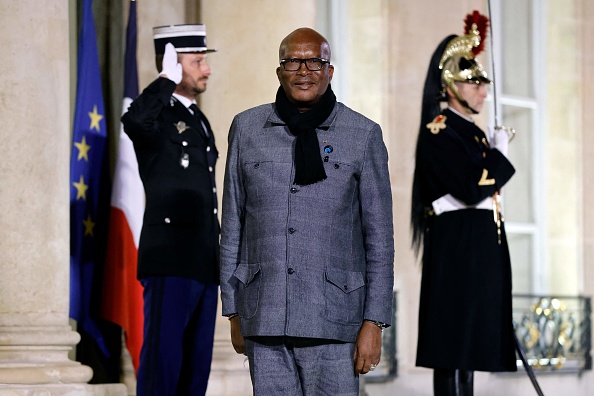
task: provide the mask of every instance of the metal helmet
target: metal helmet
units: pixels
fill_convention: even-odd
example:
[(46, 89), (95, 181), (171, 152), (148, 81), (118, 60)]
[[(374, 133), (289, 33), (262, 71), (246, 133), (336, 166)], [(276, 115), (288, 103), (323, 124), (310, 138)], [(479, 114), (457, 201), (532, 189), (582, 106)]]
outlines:
[(465, 35), (455, 37), (450, 40), (441, 56), (439, 67), (441, 74), (442, 89), (449, 87), (460, 102), (474, 112), (477, 112), (470, 107), (461, 96), (454, 82), (473, 83), (492, 83), (482, 66), (475, 57), (483, 50), (489, 24), (489, 19), (475, 10), (472, 14), (468, 14), (465, 20)]

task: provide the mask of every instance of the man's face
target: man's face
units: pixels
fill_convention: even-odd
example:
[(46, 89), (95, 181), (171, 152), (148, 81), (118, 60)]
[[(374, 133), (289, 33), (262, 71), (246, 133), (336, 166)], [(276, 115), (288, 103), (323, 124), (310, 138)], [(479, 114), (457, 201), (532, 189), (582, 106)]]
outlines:
[[(456, 82), (457, 87), (460, 95), (468, 104), (471, 108), (479, 112), (481, 111), (484, 105), (485, 100), (487, 96), (487, 89), (485, 83), (460, 83)], [(472, 116), (472, 111), (464, 107), (466, 113)]]
[(175, 91), (185, 96), (192, 97), (204, 92), (206, 89), (208, 79), (211, 73), (211, 69), (207, 63), (207, 55), (202, 53), (180, 53), (178, 56), (178, 61), (182, 66), (182, 80)]
[[(301, 63), (300, 68), (296, 71), (286, 71), (282, 65), (276, 69), (278, 79), (284, 90), (289, 101), (301, 111), (307, 111), (317, 103), (326, 91), (333, 75), (334, 67), (329, 64), (323, 64), (321, 70), (315, 71), (308, 70), (305, 63)], [(330, 59), (330, 54), (329, 47), (318, 36), (306, 34), (302, 34), (289, 39), (281, 49), (281, 59), (304, 59), (315, 58)]]

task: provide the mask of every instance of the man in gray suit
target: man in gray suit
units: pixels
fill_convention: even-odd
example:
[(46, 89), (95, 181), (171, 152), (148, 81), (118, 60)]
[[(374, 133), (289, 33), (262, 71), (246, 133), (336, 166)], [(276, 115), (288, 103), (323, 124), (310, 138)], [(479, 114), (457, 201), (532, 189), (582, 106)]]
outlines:
[(236, 116), (230, 129), (223, 197), (221, 260), (222, 313), (230, 318), (232, 343), (237, 353), (247, 353), (255, 395), (358, 395), (359, 375), (374, 369), (381, 358), (381, 330), (391, 324), (394, 253), (391, 192), (387, 153), (380, 126), (337, 101), (329, 85), (335, 68), (330, 64), (331, 50), (325, 38), (312, 29), (300, 28), (288, 35), (281, 43), (279, 51), (280, 65), (276, 71), (280, 83), (275, 102), (244, 111)]

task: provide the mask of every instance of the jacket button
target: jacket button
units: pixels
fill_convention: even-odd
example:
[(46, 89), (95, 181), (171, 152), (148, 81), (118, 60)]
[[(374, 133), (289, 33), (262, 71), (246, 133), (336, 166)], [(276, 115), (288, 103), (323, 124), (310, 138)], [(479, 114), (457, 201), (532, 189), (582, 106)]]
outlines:
[(260, 164), (258, 163), (254, 164), (253, 167), (257, 169), (258, 167), (259, 169)]
[(188, 145), (187, 141), (183, 141), (182, 144), (183, 146), (187, 146)]
[(292, 228), (289, 228), (288, 230), (290, 234), (292, 234), (296, 232), (296, 229)]
[(334, 164), (334, 168), (337, 169), (341, 166), (338, 164)]
[(209, 152), (210, 152), (211, 148), (210, 146), (207, 146), (206, 151)]
[(209, 169), (209, 172), (213, 172), (213, 169), (210, 165), (208, 169)]
[(345, 291), (348, 290), (348, 285), (344, 285), (344, 289)]
[(297, 188), (293, 187), (290, 189), (291, 194), (292, 192), (293, 194), (298, 192), (299, 190)]
[(288, 268), (288, 274), (290, 274), (290, 275), (294, 273), (296, 271), (292, 268)]
[(171, 222), (170, 218), (165, 218), (164, 221), (166, 224), (170, 224)]

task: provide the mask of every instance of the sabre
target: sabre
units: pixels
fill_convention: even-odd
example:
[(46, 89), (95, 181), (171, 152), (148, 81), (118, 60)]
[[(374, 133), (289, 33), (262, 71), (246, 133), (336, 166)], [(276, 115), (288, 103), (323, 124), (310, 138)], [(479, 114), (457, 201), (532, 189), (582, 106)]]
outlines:
[(493, 85), (494, 123), (495, 123), (494, 130), (503, 129), (507, 133), (509, 138), (509, 142), (511, 142), (515, 136), (516, 132), (514, 128), (504, 126), (500, 125), (499, 121), (498, 110), (497, 89), (495, 85), (497, 81), (495, 72), (494, 45), (493, 23), (491, 7), (491, 1), (487, 0), (488, 7), (488, 11), (490, 23), (489, 24), (489, 30), (491, 37), (490, 43), (491, 61), (491, 69)]
[(518, 353), (525, 368), (530, 380), (532, 383), (538, 395), (539, 396), (544, 396), (544, 395), (538, 383), (534, 372), (528, 361), (525, 353), (523, 349), (515, 332), (515, 325), (514, 327), (514, 336), (515, 346)]
[[(491, 1), (487, 0), (489, 17), (490, 21), (489, 25), (489, 29), (491, 37), (490, 45), (491, 54), (491, 58), (492, 80), (494, 85), (493, 90), (494, 115), (495, 129), (504, 129), (507, 133), (509, 137), (509, 141), (510, 143), (515, 136), (515, 129), (499, 125), (498, 107), (496, 82), (495, 69), (494, 49), (493, 18), (492, 19)], [(516, 334), (515, 329), (516, 327), (514, 322), (513, 326), (514, 330), (514, 344), (520, 358), (530, 380), (538, 396), (544, 396), (532, 367), (530, 365), (520, 342)]]

